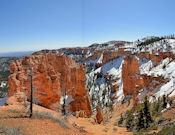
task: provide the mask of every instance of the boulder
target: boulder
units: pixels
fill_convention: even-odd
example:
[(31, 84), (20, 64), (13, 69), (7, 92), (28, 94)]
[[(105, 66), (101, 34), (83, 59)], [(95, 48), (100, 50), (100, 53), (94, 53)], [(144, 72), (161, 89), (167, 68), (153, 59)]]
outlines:
[(98, 105), (97, 110), (96, 118), (98, 125), (99, 123), (100, 125), (103, 120), (103, 115), (102, 114), (100, 105)]

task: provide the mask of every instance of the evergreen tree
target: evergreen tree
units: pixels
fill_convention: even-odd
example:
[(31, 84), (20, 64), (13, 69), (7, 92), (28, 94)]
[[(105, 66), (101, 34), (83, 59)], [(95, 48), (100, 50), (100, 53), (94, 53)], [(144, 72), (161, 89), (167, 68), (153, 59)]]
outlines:
[(155, 108), (155, 109), (157, 113), (159, 113), (161, 109), (161, 101), (159, 97)]
[(120, 120), (118, 121), (118, 125), (121, 125), (123, 122), (123, 117), (121, 112)]
[(128, 97), (128, 107), (130, 104), (130, 97)]
[(163, 95), (163, 108), (164, 110), (167, 106), (167, 100), (165, 95)]
[(147, 128), (151, 125), (149, 124), (153, 122), (153, 121), (151, 117), (151, 115), (149, 109), (149, 102), (147, 98), (147, 96), (145, 96), (144, 105), (143, 111), (145, 119), (145, 128)]
[(131, 131), (133, 128), (135, 124), (134, 125), (134, 120), (133, 111), (131, 110), (132, 111), (127, 111), (127, 113), (126, 126), (127, 130)]
[(158, 116), (160, 114), (161, 108), (161, 101), (159, 97), (158, 100), (154, 102), (153, 107), (153, 114), (154, 116)]
[(138, 131), (144, 128), (144, 117), (143, 110), (141, 109), (138, 114), (137, 126), (136, 124), (137, 128), (137, 132)]

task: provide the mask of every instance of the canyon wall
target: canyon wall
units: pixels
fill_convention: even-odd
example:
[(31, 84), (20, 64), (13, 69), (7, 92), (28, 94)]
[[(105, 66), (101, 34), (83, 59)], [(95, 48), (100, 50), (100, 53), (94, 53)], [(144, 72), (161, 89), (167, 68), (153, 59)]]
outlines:
[[(133, 96), (134, 104), (136, 104), (138, 99), (139, 100), (140, 100), (144, 98), (145, 94), (148, 95), (148, 94), (154, 97), (153, 95), (157, 92), (162, 85), (167, 83), (168, 81), (168, 79), (166, 79), (160, 76), (155, 77), (144, 74), (140, 74), (140, 69), (139, 61), (137, 57), (133, 55), (127, 55), (124, 59), (124, 61), (122, 69), (123, 87), (123, 90), (124, 96), (131, 95)], [(142, 96), (138, 96), (138, 92), (139, 93), (143, 91), (146, 91), (146, 93), (141, 95)], [(156, 60), (153, 62), (158, 63), (162, 57), (160, 57), (157, 62)]]
[(140, 89), (144, 86), (144, 82), (141, 76), (140, 75), (139, 67), (139, 63), (136, 57), (132, 55), (129, 55), (124, 58), (124, 61), (122, 69), (123, 86), (123, 91), (125, 96), (128, 95), (133, 95), (133, 99), (137, 100), (136, 99), (137, 95), (138, 94)]
[[(63, 110), (62, 105), (63, 104), (65, 105), (64, 110), (67, 112), (75, 112), (79, 115), (83, 117), (91, 117), (92, 109), (88, 91), (85, 87), (85, 80), (86, 82), (85, 73), (85, 67), (79, 65), (68, 57), (57, 54), (50, 54), (38, 53), (38, 54), (27, 56), (22, 60), (18, 60), (15, 62), (11, 63), (10, 68), (11, 75), (9, 76), (8, 81), (9, 86), (7, 104), (12, 104), (16, 103), (11, 99), (16, 99), (13, 97), (18, 97), (16, 101), (21, 101), (24, 99), (20, 99), (18, 95), (21, 93), (25, 94), (27, 100), (30, 100), (31, 78), (31, 74), (32, 74), (33, 80), (34, 102), (40, 105), (53, 110), (59, 111)], [(31, 67), (33, 67), (32, 73), (31, 70)]]

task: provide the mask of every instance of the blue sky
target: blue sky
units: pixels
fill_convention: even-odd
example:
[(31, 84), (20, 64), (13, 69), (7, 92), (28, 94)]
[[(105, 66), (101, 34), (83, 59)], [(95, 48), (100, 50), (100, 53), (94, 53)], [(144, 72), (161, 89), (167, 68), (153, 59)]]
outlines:
[(86, 46), (96, 42), (100, 43), (112, 40), (126, 40), (133, 41), (139, 38), (152, 35), (159, 36), (175, 33), (175, 7), (174, 9), (175, 1), (173, 0), (0, 0), (0, 52), (19, 51), (23, 51), (58, 48), (65, 47)]

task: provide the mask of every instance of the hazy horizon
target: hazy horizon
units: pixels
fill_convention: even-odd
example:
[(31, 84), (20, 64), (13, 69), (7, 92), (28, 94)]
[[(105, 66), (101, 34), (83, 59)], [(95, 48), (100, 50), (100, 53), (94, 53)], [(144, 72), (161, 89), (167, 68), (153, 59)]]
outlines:
[(175, 1), (171, 0), (166, 1), (162, 0), (131, 0), (133, 1), (127, 0), (123, 1), (119, 0), (87, 0), (66, 1), (56, 0), (32, 0), (28, 1), (18, 0), (2, 0), (0, 3), (0, 19), (1, 17), (0, 26), (0, 53), (38, 50), (47, 49), (56, 49), (66, 47), (88, 46), (94, 43), (101, 43), (115, 40), (134, 41), (141, 38), (149, 36), (162, 36), (172, 34), (175, 32), (174, 22), (175, 23), (174, 11), (175, 11), (174, 7)]
[[(125, 42), (129, 41), (127, 42), (133, 42), (138, 40), (141, 39), (148, 37), (151, 37), (149, 36), (144, 36), (146, 37), (141, 37), (136, 39), (136, 40), (131, 41), (127, 40), (115, 40), (117, 39), (113, 40), (110, 40), (102, 42), (94, 42), (90, 44), (86, 45), (79, 45), (71, 46), (67, 46), (59, 47), (58, 45), (58, 48), (44, 48), (36, 50), (37, 49), (33, 50), (25, 50), (13, 51), (9, 51), (1, 52), (0, 50), (0, 57), (4, 55), (2, 54), (9, 54), (7, 55), (11, 54), (10, 55), (13, 53), (17, 53), (15, 54), (19, 53), (23, 53), (34, 52), (44, 50), (48, 50), (46, 49), (50, 50), (55, 49), (67, 48), (82, 47), (87, 47), (93, 44), (100, 44), (112, 41), (127, 41)], [(162, 36), (167, 36), (172, 34), (167, 34), (169, 35), (164, 35)], [(155, 35), (150, 35), (153, 36)], [(161, 38), (161, 35), (160, 36)]]

